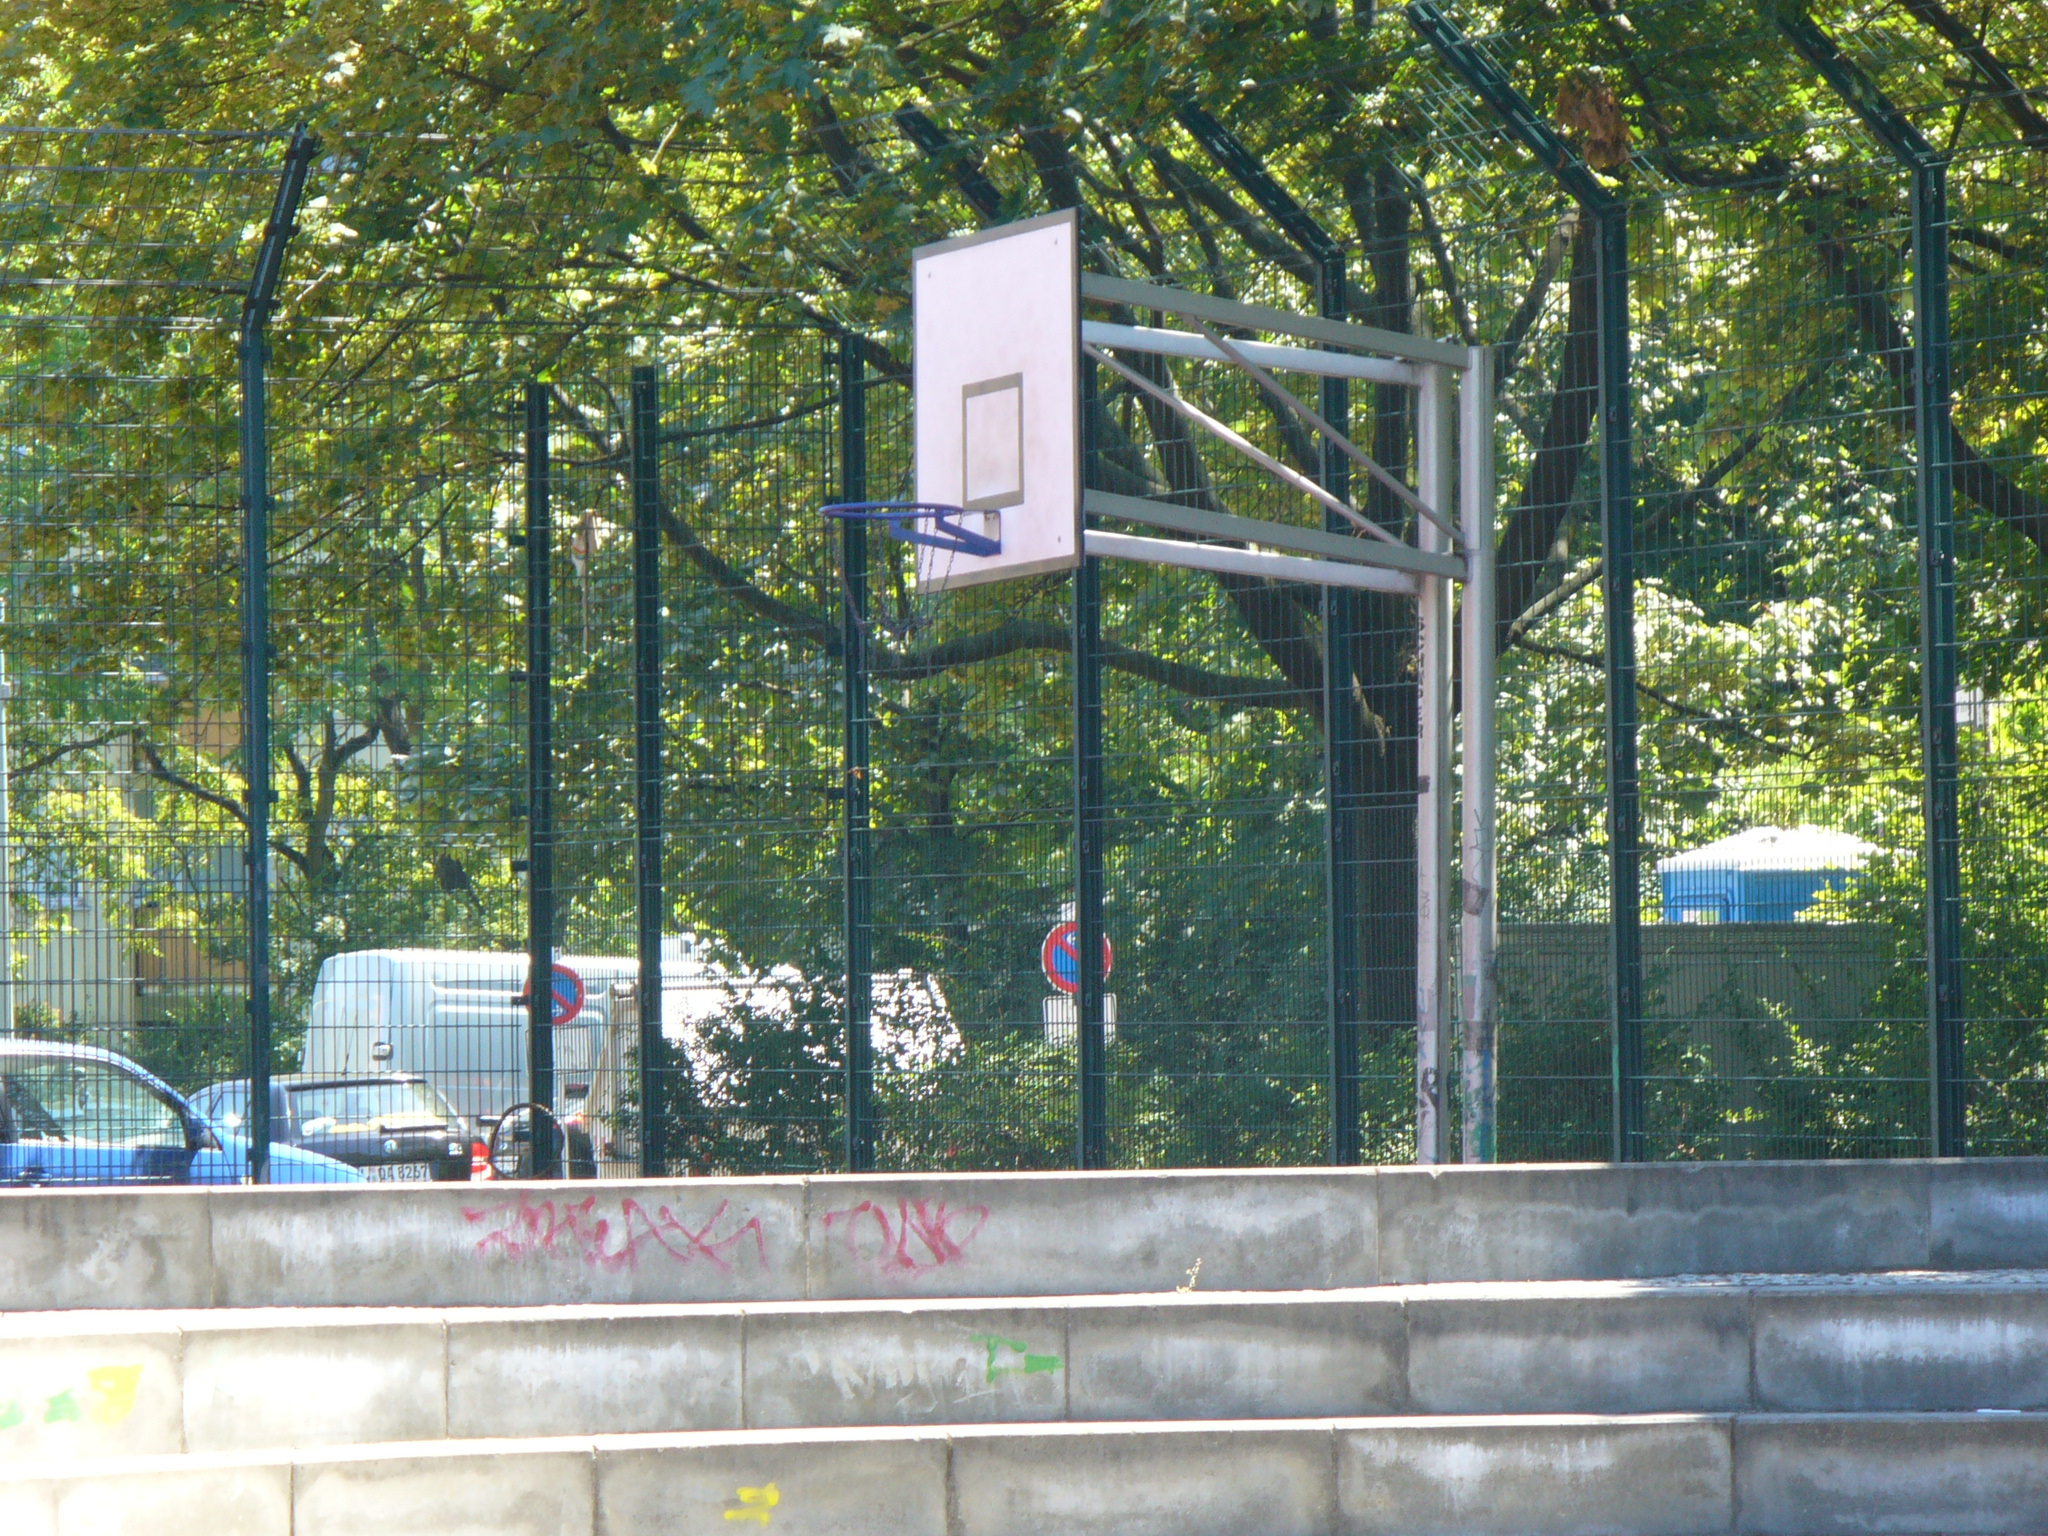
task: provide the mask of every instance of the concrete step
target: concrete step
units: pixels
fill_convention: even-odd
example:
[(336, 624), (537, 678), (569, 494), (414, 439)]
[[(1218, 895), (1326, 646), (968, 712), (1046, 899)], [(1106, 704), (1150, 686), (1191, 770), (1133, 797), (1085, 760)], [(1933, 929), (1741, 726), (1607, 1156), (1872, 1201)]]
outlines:
[(740, 1429), (1517, 1413), (1784, 1412), (2048, 1409), (2048, 1272), (1818, 1277), (1747, 1276), (1695, 1281), (1452, 1284), (1329, 1291), (1066, 1298), (477, 1309), (339, 1309), (14, 1314), (0, 1317), (0, 1462), (382, 1442)]
[(766, 1431), (422, 1444), (53, 1464), (0, 1473), (0, 1528), (15, 1536), (84, 1536), (109, 1531), (205, 1531), (210, 1536), (359, 1536), (363, 1532), (490, 1532), (494, 1536), (692, 1536), (758, 1529), (780, 1536), (1426, 1536), (1841, 1536), (1909, 1532), (2019, 1536), (2048, 1529), (2048, 1414), (1558, 1416), (1322, 1419), (1170, 1425), (1089, 1424), (909, 1430)]
[(1955, 1162), (1761, 1163), (1023, 1175), (910, 1175), (616, 1183), (0, 1193), (0, 1294), (41, 1308), (326, 1305), (509, 1305), (890, 1297), (1030, 1296), (1158, 1292), (1183, 1283), (1198, 1263), (1203, 1287), (1266, 1291), (1442, 1281), (1631, 1278), (1742, 1271), (1794, 1273), (2048, 1266), (2048, 1159), (1975, 1159)]

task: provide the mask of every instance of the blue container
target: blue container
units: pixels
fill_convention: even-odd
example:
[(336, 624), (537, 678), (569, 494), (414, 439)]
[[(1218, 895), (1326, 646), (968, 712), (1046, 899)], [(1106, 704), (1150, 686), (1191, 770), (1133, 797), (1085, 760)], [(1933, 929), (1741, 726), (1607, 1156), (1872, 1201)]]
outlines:
[(1794, 922), (1824, 891), (1844, 889), (1859, 870), (1873, 846), (1847, 834), (1805, 827), (1794, 829), (1756, 828), (1665, 860), (1658, 864), (1665, 922)]

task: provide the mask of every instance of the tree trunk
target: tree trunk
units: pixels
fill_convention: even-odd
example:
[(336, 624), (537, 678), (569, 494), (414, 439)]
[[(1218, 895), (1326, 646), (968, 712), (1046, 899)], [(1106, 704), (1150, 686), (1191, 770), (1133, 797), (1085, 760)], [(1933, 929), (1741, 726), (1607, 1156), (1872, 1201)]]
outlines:
[[(1412, 1026), (1415, 1015), (1416, 912), (1415, 841), (1419, 704), (1414, 667), (1416, 616), (1413, 601), (1388, 594), (1360, 593), (1358, 599), (1360, 631), (1346, 664), (1354, 697), (1367, 715), (1368, 729), (1358, 740), (1350, 781), (1361, 786), (1358, 883), (1363, 1022)], [(1412, 329), (1411, 204), (1399, 172), (1381, 160), (1372, 166), (1369, 200), (1362, 202), (1371, 224), (1361, 232), (1371, 282), (1372, 306), (1357, 319), (1380, 328), (1405, 332)], [(1380, 386), (1373, 390), (1371, 456), (1397, 476), (1406, 479), (1411, 459), (1413, 392), (1400, 386)], [(1365, 511), (1390, 529), (1413, 520), (1407, 508), (1375, 480), (1366, 485)]]

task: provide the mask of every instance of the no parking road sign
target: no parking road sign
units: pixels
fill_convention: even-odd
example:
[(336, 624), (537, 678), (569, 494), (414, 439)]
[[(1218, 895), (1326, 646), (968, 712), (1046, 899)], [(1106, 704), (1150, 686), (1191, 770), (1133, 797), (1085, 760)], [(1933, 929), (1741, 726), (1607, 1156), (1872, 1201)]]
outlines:
[[(551, 970), (551, 1021), (558, 1026), (572, 1022), (581, 1014), (586, 998), (584, 983), (575, 970), (557, 963)], [(529, 993), (523, 987), (515, 1001), (523, 1005), (527, 1003)]]
[[(1069, 995), (1077, 994), (1079, 969), (1078, 948), (1078, 925), (1068, 920), (1057, 925), (1046, 935), (1041, 952), (1042, 969), (1049, 983), (1060, 992)], [(1102, 974), (1106, 978), (1113, 969), (1113, 950), (1106, 933), (1102, 940)]]

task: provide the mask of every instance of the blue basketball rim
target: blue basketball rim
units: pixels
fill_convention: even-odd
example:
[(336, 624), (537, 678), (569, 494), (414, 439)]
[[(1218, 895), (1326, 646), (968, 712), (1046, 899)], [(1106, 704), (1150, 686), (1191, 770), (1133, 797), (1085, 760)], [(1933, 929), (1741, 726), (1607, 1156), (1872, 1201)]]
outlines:
[(872, 522), (894, 537), (907, 543), (976, 556), (992, 556), (1002, 552), (1001, 536), (990, 536), (963, 528), (954, 520), (967, 514), (965, 508), (949, 504), (908, 501), (861, 501), (828, 504), (822, 509), (826, 518)]

